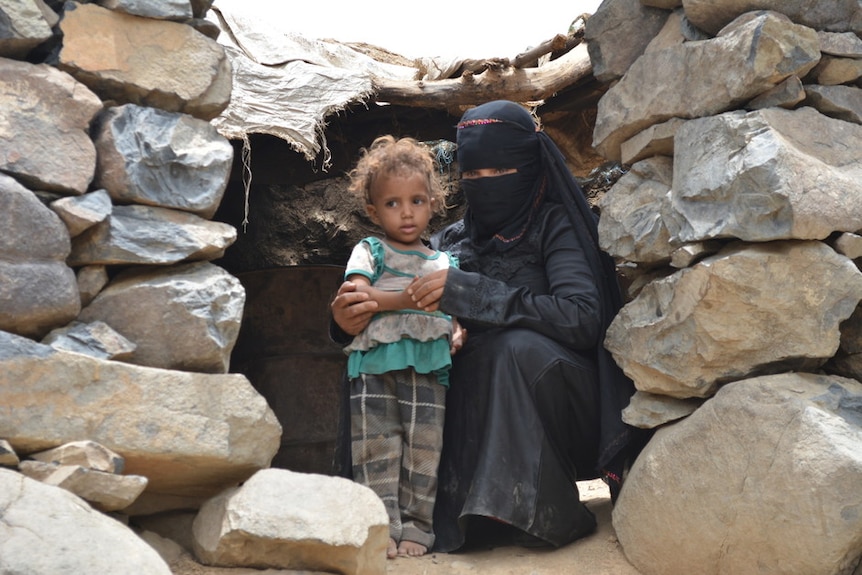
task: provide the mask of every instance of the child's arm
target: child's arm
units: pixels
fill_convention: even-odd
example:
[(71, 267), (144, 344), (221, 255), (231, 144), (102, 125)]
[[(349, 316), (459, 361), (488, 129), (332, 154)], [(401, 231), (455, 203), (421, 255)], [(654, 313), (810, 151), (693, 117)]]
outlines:
[(367, 293), (372, 301), (377, 302), (378, 306), (377, 311), (394, 311), (406, 309), (410, 309), (417, 310), (417, 306), (405, 289), (397, 292), (381, 290), (370, 285), (369, 279), (361, 275), (351, 275), (348, 279), (356, 284), (356, 291)]

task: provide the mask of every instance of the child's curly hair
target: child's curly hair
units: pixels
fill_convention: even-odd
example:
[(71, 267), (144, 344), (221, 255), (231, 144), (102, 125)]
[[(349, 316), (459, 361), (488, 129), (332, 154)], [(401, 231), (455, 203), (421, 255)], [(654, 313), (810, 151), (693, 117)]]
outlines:
[(360, 158), (355, 168), (348, 173), (350, 180), (348, 191), (356, 197), (363, 205), (371, 203), (371, 190), (378, 177), (391, 175), (406, 176), (417, 174), (424, 175), (427, 179), (429, 197), (433, 200), (432, 205), (434, 212), (441, 214), (445, 213), (447, 190), (440, 179), (432, 151), (426, 146), (413, 138), (407, 137), (397, 139), (389, 134), (376, 138), (369, 147), (360, 150)]

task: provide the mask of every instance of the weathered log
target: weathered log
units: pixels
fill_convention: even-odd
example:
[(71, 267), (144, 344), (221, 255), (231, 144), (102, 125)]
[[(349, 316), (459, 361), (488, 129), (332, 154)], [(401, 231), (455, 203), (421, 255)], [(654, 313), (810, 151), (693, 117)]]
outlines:
[(375, 99), (379, 102), (409, 106), (452, 110), (456, 106), (472, 105), (496, 99), (507, 99), (520, 102), (530, 102), (542, 100), (592, 74), (592, 66), (585, 44), (580, 44), (561, 57), (537, 68), (520, 69), (509, 66), (504, 68), (490, 67), (480, 74), (465, 73), (460, 78), (431, 81), (403, 81), (379, 80), (375, 82)]
[(562, 34), (558, 34), (553, 38), (546, 41), (531, 49), (516, 56), (512, 61), (512, 65), (516, 68), (524, 68), (537, 62), (539, 58), (547, 54), (555, 52), (567, 52), (581, 42), (581, 38), (569, 37)]

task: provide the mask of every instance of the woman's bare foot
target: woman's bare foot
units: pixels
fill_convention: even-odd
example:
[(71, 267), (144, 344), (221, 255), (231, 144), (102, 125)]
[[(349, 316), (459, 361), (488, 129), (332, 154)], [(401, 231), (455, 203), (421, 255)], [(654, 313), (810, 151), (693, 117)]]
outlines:
[(427, 547), (415, 542), (406, 540), (402, 540), (398, 546), (398, 555), (403, 556), (418, 557), (424, 555), (427, 551)]
[(387, 549), (387, 559), (391, 559), (395, 558), (398, 554), (398, 550), (397, 545), (394, 539), (390, 537), (389, 543)]

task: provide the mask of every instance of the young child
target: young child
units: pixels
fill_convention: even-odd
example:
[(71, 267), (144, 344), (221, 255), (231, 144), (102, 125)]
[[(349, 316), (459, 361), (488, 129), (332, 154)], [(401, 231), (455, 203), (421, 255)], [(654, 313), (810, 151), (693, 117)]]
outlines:
[(464, 335), (453, 318), (440, 312), (429, 313), (418, 309), (405, 289), (414, 277), (458, 264), (450, 254), (429, 249), (421, 239), (434, 212), (444, 210), (445, 192), (438, 178), (431, 152), (414, 139), (381, 136), (362, 152), (359, 162), (350, 173), (350, 190), (364, 205), (369, 218), (382, 229), (383, 238), (368, 237), (355, 246), (346, 267), (345, 277), (379, 304), (371, 323), (344, 349), (348, 355), (353, 479), (373, 489), (383, 501), (390, 519), (390, 540), (386, 557), (423, 555), (433, 544), (432, 515), (435, 501), (444, 416), (444, 403), (451, 357)]

